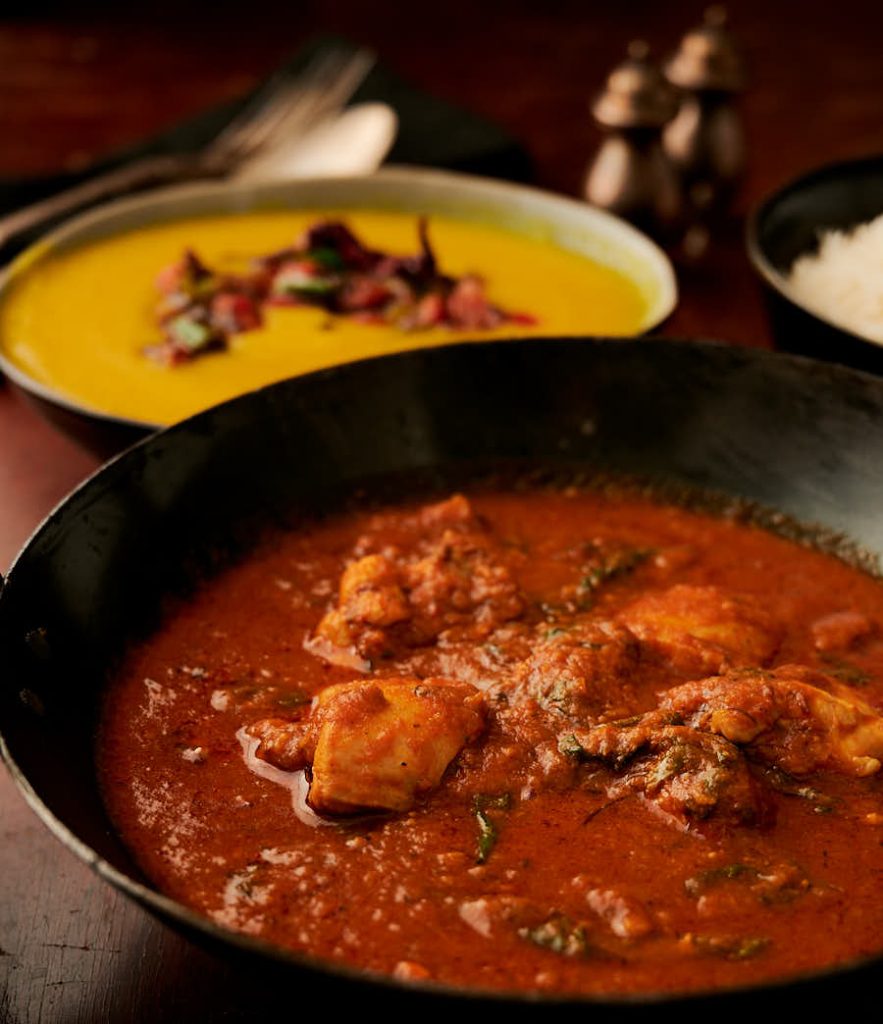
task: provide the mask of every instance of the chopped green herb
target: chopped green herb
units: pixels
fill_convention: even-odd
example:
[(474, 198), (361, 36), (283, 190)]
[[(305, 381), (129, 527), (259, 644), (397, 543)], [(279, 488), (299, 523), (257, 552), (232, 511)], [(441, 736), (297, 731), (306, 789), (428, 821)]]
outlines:
[(473, 807), (478, 826), (478, 846), (477, 863), (482, 864), (486, 863), (499, 838), (499, 829), (489, 812), (510, 810), (511, 804), (511, 797), (509, 793), (505, 793), (493, 796), (481, 794), (474, 796)]
[(559, 751), (567, 756), (574, 757), (579, 757), (583, 752), (583, 748), (573, 733), (566, 733), (559, 736), (558, 747)]
[(211, 292), (216, 286), (216, 278), (200, 260), (193, 251), (187, 249), (182, 257), (180, 279), (178, 286), (183, 293), (192, 298), (199, 298)]
[(309, 250), (307, 257), (314, 262), (329, 270), (342, 270), (345, 266), (344, 260), (338, 251), (330, 247), (320, 247)]
[(688, 751), (685, 744), (675, 743), (658, 759), (653, 767), (647, 774), (647, 781), (646, 787), (649, 792), (657, 788), (670, 778), (683, 772), (689, 762)]
[(563, 956), (572, 957), (582, 957), (587, 955), (591, 949), (585, 926), (579, 923), (575, 923), (563, 915), (557, 915), (533, 928), (524, 928), (519, 930), (519, 936), (542, 948)]
[(210, 327), (186, 316), (178, 316), (169, 325), (168, 330), (175, 343), (190, 352), (194, 352), (206, 347), (213, 340), (213, 333)]
[(187, 289), (187, 293), (190, 298), (194, 300), (201, 300), (214, 294), (218, 288), (218, 279), (214, 274), (207, 273), (198, 279), (192, 282)]
[(303, 294), (316, 295), (330, 294), (339, 288), (339, 279), (335, 276), (327, 276), (308, 272), (295, 267), (281, 270), (273, 283), (273, 293), (280, 295), (299, 295)]
[(843, 659), (833, 656), (823, 656), (822, 660), (828, 673), (841, 681), (853, 686), (865, 686), (871, 679), (870, 674), (854, 664)]
[(275, 702), (277, 706), (285, 708), (293, 708), (302, 706), (311, 702), (311, 697), (304, 693), (299, 691), (284, 693), (279, 695)]
[(491, 853), (497, 842), (499, 836), (497, 826), (483, 810), (475, 810), (479, 830), (478, 839), (478, 849), (477, 864), (484, 864), (489, 858)]
[(837, 803), (836, 799), (808, 785), (804, 785), (794, 778), (781, 770), (770, 766), (766, 771), (766, 777), (773, 788), (782, 793), (800, 798), (815, 803), (814, 812), (818, 814), (826, 814), (831, 813), (836, 809)]
[(710, 889), (721, 883), (732, 880), (756, 880), (759, 874), (756, 869), (748, 865), (740, 863), (733, 863), (728, 865), (703, 871), (685, 880), (684, 887), (687, 894), (693, 898), (697, 898)]
[(610, 723), (614, 728), (629, 728), (638, 724), (642, 721), (643, 715), (635, 715), (630, 717), (616, 720)]
[(733, 937), (694, 935), (692, 939), (693, 945), (702, 953), (719, 957), (729, 960), (737, 961), (750, 959), (764, 952), (770, 944), (770, 938), (756, 936), (750, 937)]
[(571, 680), (565, 678), (553, 681), (544, 692), (538, 695), (537, 700), (538, 704), (545, 709), (563, 713), (567, 706), (571, 703), (573, 684)]
[(626, 575), (634, 570), (654, 553), (653, 549), (624, 549), (608, 553), (598, 553), (598, 561), (589, 567), (585, 575), (580, 582), (580, 587), (586, 597), (590, 599), (603, 584), (613, 579)]

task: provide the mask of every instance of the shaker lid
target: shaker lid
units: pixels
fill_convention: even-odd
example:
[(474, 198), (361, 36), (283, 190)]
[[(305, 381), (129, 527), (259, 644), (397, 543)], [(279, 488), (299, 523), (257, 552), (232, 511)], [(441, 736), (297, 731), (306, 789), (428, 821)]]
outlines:
[(597, 122), (603, 126), (613, 128), (646, 127), (660, 127), (673, 118), (677, 110), (678, 100), (675, 91), (656, 66), (648, 61), (649, 47), (642, 41), (633, 41), (628, 48), (628, 58), (616, 67), (609, 75), (603, 90), (592, 103), (591, 110)]
[(729, 92), (739, 91), (744, 85), (745, 69), (742, 57), (731, 35), (725, 27), (727, 17), (725, 9), (718, 4), (707, 9), (703, 24), (691, 30), (682, 38), (679, 48), (664, 66), (665, 75), (671, 83), (683, 89), (696, 90), (708, 89)]

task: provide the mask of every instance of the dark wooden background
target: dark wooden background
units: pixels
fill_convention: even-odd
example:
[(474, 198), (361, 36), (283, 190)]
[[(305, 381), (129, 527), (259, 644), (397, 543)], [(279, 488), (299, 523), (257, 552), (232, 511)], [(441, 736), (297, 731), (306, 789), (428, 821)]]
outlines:
[[(375, 47), (387, 65), (412, 83), (502, 124), (526, 145), (535, 163), (537, 184), (576, 194), (583, 169), (598, 137), (587, 115), (587, 101), (631, 38), (646, 37), (657, 54), (667, 52), (702, 13), (702, 0), (591, 2), (448, 2), (436, 5), (341, 0), (281, 5), (254, 0), (242, 5), (196, 3), (98, 4), (83, 0), (72, 15), (65, 4), (22, 3), (0, 7), (0, 72), (0, 177), (40, 175), (76, 167), (252, 87), (316, 31), (334, 31)], [(26, 807), (0, 768), (0, 1022), (54, 1022), (250, 1020), (265, 1016), (260, 991), (250, 993), (248, 980), (171, 934), (116, 894), (65, 851)], [(880, 0), (824, 2), (733, 0), (730, 23), (750, 58), (751, 86), (741, 102), (750, 148), (750, 164), (731, 224), (719, 233), (705, 261), (681, 275), (682, 304), (664, 330), (669, 335), (717, 337), (745, 345), (771, 344), (760, 293), (743, 252), (742, 219), (749, 206), (788, 178), (828, 160), (883, 152), (883, 5)], [(0, 570), (5, 569), (41, 517), (97, 463), (45, 425), (10, 390), (0, 385)]]

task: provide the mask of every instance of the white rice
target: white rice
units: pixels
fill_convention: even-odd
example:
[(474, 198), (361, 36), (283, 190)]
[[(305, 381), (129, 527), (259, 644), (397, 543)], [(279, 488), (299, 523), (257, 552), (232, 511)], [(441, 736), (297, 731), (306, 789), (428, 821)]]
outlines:
[(883, 343), (883, 214), (875, 219), (848, 232), (828, 231), (821, 233), (819, 252), (799, 257), (793, 265), (788, 280), (791, 298), (825, 319), (872, 341)]

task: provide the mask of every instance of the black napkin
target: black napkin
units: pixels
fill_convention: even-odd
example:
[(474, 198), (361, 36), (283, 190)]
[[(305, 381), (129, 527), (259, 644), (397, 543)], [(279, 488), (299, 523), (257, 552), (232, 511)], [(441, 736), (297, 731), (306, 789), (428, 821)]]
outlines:
[[(387, 162), (431, 166), (521, 181), (530, 178), (531, 166), (525, 150), (502, 129), (484, 119), (416, 89), (379, 64), (370, 72), (351, 102), (382, 101), (391, 105), (399, 116), (399, 133)], [(139, 156), (195, 152), (214, 138), (225, 125), (259, 93), (261, 87), (248, 96), (205, 112), (141, 144), (117, 152), (83, 172), (22, 180), (0, 178), (0, 213), (8, 212), (78, 183), (92, 174), (113, 168)], [(353, 44), (335, 37), (322, 37), (309, 44), (288, 64), (275, 73), (279, 76), (297, 76), (319, 49), (330, 44), (355, 48)]]

